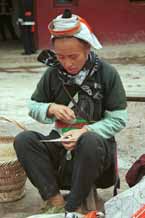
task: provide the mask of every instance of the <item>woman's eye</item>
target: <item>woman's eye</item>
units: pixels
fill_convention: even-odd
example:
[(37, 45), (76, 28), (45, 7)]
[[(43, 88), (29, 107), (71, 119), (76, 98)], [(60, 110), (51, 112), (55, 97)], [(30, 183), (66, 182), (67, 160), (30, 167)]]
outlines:
[(75, 59), (78, 57), (75, 55), (71, 55), (70, 58), (74, 60)]
[(58, 55), (57, 54), (57, 58), (60, 60), (64, 59), (64, 56)]

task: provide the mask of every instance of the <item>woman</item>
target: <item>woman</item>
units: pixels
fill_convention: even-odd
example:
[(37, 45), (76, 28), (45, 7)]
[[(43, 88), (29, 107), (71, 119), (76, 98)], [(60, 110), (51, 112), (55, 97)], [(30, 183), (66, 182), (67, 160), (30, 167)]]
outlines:
[[(51, 34), (52, 50), (47, 50), (47, 57), (44, 61), (49, 67), (38, 83), (37, 87), (32, 96), (29, 106), (29, 115), (38, 121), (47, 124), (55, 122), (55, 127), (47, 137), (37, 132), (27, 131), (20, 134), (15, 138), (14, 146), (18, 157), (30, 180), (38, 189), (43, 199), (49, 203), (49, 211), (58, 212), (60, 208), (65, 207), (65, 218), (78, 218), (81, 211), (81, 205), (88, 195), (93, 185), (103, 188), (108, 187), (113, 185), (115, 181), (114, 166), (114, 160), (116, 143), (114, 137), (115, 134), (125, 127), (127, 117), (125, 92), (122, 83), (118, 74), (114, 68), (97, 57), (96, 50), (102, 48), (86, 21), (76, 15), (71, 14), (70, 10), (65, 10), (64, 14), (56, 17), (48, 26)], [(62, 196), (59, 191), (63, 188), (70, 189), (70, 193), (65, 204)], [(55, 139), (61, 137), (61, 142), (50, 142), (41, 140)]]

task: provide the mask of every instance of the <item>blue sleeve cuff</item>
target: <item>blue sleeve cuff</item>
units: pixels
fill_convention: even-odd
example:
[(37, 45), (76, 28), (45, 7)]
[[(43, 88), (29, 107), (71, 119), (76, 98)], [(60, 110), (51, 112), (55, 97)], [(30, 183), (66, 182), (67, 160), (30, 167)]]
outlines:
[(90, 125), (86, 125), (85, 128), (86, 128), (90, 131), (96, 132), (98, 134), (105, 138), (110, 138), (114, 136), (115, 136), (115, 134), (121, 131), (126, 125), (128, 118), (127, 110), (125, 108), (124, 110), (108, 111), (105, 112), (105, 117), (101, 120), (95, 123)]
[(46, 124), (50, 124), (54, 123), (55, 119), (54, 117), (49, 118), (47, 115), (49, 106), (53, 103), (46, 103), (38, 102), (31, 100), (29, 100), (28, 105), (29, 110), (29, 114), (31, 117), (39, 122)]

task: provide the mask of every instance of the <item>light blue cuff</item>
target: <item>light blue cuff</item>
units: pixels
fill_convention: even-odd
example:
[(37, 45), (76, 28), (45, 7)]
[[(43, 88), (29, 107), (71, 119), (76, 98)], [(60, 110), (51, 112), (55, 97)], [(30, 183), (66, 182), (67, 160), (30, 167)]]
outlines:
[(89, 131), (91, 131), (95, 132), (105, 138), (112, 138), (110, 137), (115, 136), (115, 134), (121, 131), (126, 125), (128, 118), (127, 110), (125, 108), (124, 110), (108, 111), (105, 112), (105, 115), (103, 119), (93, 124), (85, 126)]
[(39, 122), (46, 124), (50, 124), (54, 123), (55, 119), (54, 117), (51, 118), (47, 117), (48, 110), (49, 106), (53, 103), (46, 103), (38, 102), (31, 100), (29, 100), (28, 105), (29, 110), (29, 114), (31, 117)]

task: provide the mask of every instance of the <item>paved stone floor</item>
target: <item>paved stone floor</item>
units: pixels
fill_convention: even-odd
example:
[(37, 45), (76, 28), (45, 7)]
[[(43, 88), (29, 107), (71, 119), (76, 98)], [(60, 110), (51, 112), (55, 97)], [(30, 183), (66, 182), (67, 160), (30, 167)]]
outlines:
[[(46, 68), (41, 64), (37, 62), (37, 55), (27, 56), (23, 57), (19, 54), (23, 51), (20, 45), (7, 46), (7, 50), (3, 45), (0, 44), (1, 47), (0, 52), (0, 97), (1, 101), (0, 108), (0, 116), (5, 116), (10, 119), (18, 121), (28, 129), (33, 129), (41, 132), (47, 134), (50, 130), (52, 126), (44, 125), (33, 120), (28, 116), (27, 103), (38, 81)], [(121, 180), (121, 187), (120, 192), (128, 188), (125, 182), (125, 174), (127, 170), (136, 159), (144, 152), (145, 146), (145, 139), (144, 135), (145, 129), (145, 102), (128, 102), (128, 106), (129, 120), (126, 128), (122, 132), (117, 135), (118, 149), (119, 168)], [(130, 45), (126, 48), (119, 46), (105, 47), (101, 54), (100, 55), (109, 61), (119, 72), (125, 87), (128, 96), (129, 95), (139, 93), (144, 95), (145, 79), (145, 53), (143, 53), (142, 46), (136, 45), (130, 50)], [(27, 181), (25, 188), (25, 195), (22, 199), (15, 202), (7, 203), (0, 203), (0, 218), (24, 218), (30, 215), (38, 212), (43, 202), (35, 188)], [(0, 120), (0, 135), (10, 135), (14, 136), (22, 130), (11, 122), (7, 122)], [(112, 188), (104, 190), (99, 190), (99, 193), (103, 200), (108, 200), (112, 195)], [(134, 52), (138, 51), (139, 56)], [(115, 60), (113, 57), (114, 54)]]

